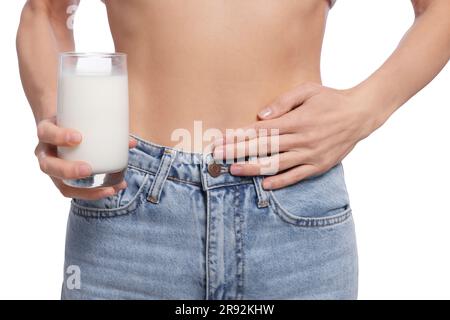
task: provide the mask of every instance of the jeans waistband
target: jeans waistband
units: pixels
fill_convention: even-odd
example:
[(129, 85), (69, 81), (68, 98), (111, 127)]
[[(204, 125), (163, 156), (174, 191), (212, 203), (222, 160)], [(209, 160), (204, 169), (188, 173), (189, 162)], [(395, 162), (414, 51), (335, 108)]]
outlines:
[[(148, 172), (155, 175), (159, 175), (161, 171), (165, 171), (167, 179), (177, 180), (188, 183), (194, 184), (200, 186), (205, 190), (226, 186), (248, 183), (252, 183), (257, 179), (261, 179), (261, 177), (245, 177), (233, 176), (229, 171), (231, 164), (222, 161), (214, 160), (212, 153), (194, 153), (183, 151), (173, 148), (159, 145), (141, 138), (133, 134), (130, 135), (137, 140), (137, 146), (129, 151), (129, 166)], [(211, 164), (215, 163), (214, 169), (211, 173)]]

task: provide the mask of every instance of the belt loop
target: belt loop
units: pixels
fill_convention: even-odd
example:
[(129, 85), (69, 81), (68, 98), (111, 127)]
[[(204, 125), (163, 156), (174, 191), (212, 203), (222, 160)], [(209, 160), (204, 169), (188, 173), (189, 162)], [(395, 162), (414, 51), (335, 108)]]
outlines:
[(258, 208), (263, 208), (268, 206), (269, 204), (269, 195), (268, 191), (267, 191), (262, 188), (262, 183), (263, 177), (261, 176), (257, 176), (253, 177), (253, 182), (254, 182), (257, 195), (258, 202), (257, 204)]
[(148, 201), (156, 204), (159, 203), (160, 197), (163, 187), (164, 183), (167, 178), (174, 159), (176, 155), (176, 150), (165, 148), (164, 153), (162, 157), (156, 174), (153, 182), (150, 189), (147, 199)]

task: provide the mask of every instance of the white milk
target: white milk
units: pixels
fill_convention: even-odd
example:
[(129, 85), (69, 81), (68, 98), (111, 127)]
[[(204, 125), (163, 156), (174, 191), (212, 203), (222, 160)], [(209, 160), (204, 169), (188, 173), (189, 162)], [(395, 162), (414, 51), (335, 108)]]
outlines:
[(82, 135), (83, 139), (80, 145), (76, 147), (58, 147), (58, 157), (68, 160), (77, 160), (84, 161), (90, 164), (93, 170), (93, 174), (104, 173), (110, 173), (120, 171), (127, 167), (128, 159), (129, 124), (128, 105), (128, 79), (126, 75), (84, 75), (62, 74), (59, 79), (58, 88), (58, 100), (57, 123), (60, 127), (77, 129)]

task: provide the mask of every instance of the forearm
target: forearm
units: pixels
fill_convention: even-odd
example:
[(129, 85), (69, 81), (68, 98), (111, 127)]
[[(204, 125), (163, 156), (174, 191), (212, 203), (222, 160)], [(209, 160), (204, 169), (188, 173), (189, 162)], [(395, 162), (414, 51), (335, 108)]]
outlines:
[(395, 51), (381, 67), (366, 80), (356, 87), (352, 89), (362, 100), (366, 101), (368, 108), (375, 112), (374, 121), (374, 129), (386, 121), (390, 115), (431, 81), (447, 63), (450, 57), (450, 19), (448, 15), (450, 11), (450, 1), (445, 0), (428, 1), (426, 6), (421, 7), (416, 3), (416, 18), (413, 25), (406, 34)]
[(48, 0), (50, 1), (40, 0), (32, 1), (27, 1), (22, 13), (20, 23), (17, 34), (17, 48), (20, 72), (21, 77), (24, 90), (33, 112), (36, 122), (55, 114), (56, 110), (57, 71), (58, 59), (58, 53), (62, 51), (74, 51), (74, 43), (72, 31), (67, 27), (66, 22), (67, 17), (66, 12), (67, 6), (75, 1)]

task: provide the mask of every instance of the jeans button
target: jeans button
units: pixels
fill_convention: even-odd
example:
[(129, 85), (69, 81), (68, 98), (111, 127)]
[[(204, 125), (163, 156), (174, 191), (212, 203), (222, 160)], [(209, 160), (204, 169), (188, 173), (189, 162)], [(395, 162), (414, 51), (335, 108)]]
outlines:
[(216, 163), (211, 163), (209, 164), (207, 169), (209, 173), (212, 177), (218, 177), (221, 173), (221, 165)]

